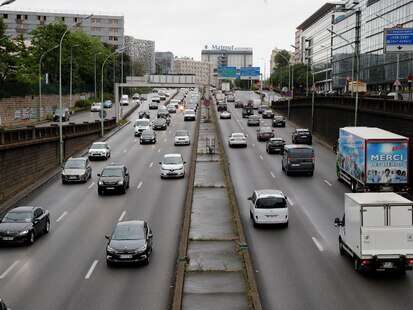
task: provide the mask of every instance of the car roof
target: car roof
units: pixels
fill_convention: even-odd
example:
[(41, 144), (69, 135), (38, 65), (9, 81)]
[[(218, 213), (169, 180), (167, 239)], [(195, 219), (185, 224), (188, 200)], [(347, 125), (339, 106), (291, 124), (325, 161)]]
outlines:
[(67, 159), (67, 161), (72, 160), (82, 160), (86, 161), (88, 159), (85, 157), (69, 157), (71, 158)]
[(232, 135), (241, 135), (245, 136), (245, 134), (241, 132), (235, 132), (237, 133), (232, 133)]
[(288, 145), (287, 146), (286, 144), (285, 149), (309, 149), (313, 150), (313, 147), (308, 145), (292, 144)]
[(126, 221), (118, 222), (116, 226), (116, 227), (121, 226), (127, 226), (134, 225), (139, 226), (143, 229), (145, 221), (141, 220), (129, 220), (131, 221)]
[(282, 191), (278, 190), (266, 189), (262, 190), (256, 190), (255, 192), (257, 196), (257, 198), (273, 197), (273, 196), (277, 197), (284, 198), (285, 196)]
[(295, 130), (297, 132), (307, 132), (311, 131), (308, 129), (300, 128)]
[(92, 146), (93, 145), (107, 145), (107, 143), (105, 142), (93, 142)]
[(284, 141), (285, 140), (281, 137), (273, 137), (275, 138), (271, 138), (270, 141), (280, 141), (280, 140)]
[(166, 154), (165, 153), (164, 158), (175, 157), (182, 157), (182, 155), (180, 154)]
[(19, 212), (23, 212), (32, 211), (36, 208), (33, 206), (19, 206), (21, 207), (17, 207), (10, 210), (9, 212), (14, 211)]
[(104, 168), (104, 169), (109, 168), (124, 168), (125, 166), (126, 165), (116, 163), (112, 163), (110, 164), (105, 167)]

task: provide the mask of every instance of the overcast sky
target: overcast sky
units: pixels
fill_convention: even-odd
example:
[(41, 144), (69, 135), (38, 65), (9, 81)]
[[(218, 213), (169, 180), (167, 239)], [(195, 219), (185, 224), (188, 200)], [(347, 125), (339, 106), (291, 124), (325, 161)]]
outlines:
[(31, 9), (47, 11), (49, 10), (69, 12), (123, 14), (125, 18), (125, 34), (138, 38), (154, 40), (156, 44), (156, 51), (171, 51), (178, 56), (189, 56), (200, 61), (202, 47), (206, 45), (233, 45), (239, 47), (252, 47), (254, 51), (254, 64), (262, 67), (263, 62), (262, 57), (266, 60), (268, 70), (271, 50), (275, 47), (290, 49), (290, 44), (294, 43), (295, 28), (327, 1), (320, 0), (116, 0), (17, 0), (14, 4), (7, 6), (6, 9)]

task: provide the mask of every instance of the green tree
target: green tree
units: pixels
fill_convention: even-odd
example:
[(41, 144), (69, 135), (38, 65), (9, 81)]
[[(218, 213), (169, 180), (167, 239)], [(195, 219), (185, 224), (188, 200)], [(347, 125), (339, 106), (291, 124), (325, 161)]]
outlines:
[(288, 66), (291, 57), (290, 53), (286, 50), (281, 50), (281, 51), (277, 53), (274, 57), (274, 62), (276, 67), (278, 68), (282, 68)]

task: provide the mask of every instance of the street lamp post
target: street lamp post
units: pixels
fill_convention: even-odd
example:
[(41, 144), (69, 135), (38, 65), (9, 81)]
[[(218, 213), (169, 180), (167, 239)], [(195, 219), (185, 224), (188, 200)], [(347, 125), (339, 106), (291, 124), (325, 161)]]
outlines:
[(96, 101), (97, 95), (97, 55), (101, 54), (101, 52), (98, 52), (94, 54), (94, 97)]
[(59, 47), (59, 45), (56, 45), (43, 53), (40, 58), (39, 63), (39, 122), (41, 119), (42, 99), (42, 63), (45, 56), (50, 52)]
[[(289, 74), (288, 89), (290, 92), (291, 90), (291, 84), (295, 83), (292, 81), (291, 80), (291, 67), (292, 67), (289, 59), (280, 53), (279, 54), (280, 56), (287, 61), (288, 65)], [(290, 119), (290, 112), (291, 96), (288, 96), (288, 105), (287, 118)]]
[(76, 45), (71, 46), (70, 51), (70, 88), (69, 107), (73, 106), (72, 105), (72, 94), (73, 76), (73, 48), (75, 47), (79, 47), (80, 45), (78, 44), (74, 44)]
[(312, 77), (312, 102), (311, 119), (311, 130), (314, 131), (314, 120), (315, 102), (315, 74), (313, 68), (311, 69)]
[(0, 4), (0, 7), (5, 6), (12, 3), (16, 1), (17, 0), (7, 0), (3, 2)]
[[(92, 17), (94, 15), (89, 15), (84, 19), (79, 22), (74, 24), (66, 29), (62, 36), (60, 40), (59, 47), (59, 109), (62, 109), (63, 105), (62, 100), (62, 49), (63, 41), (65, 37), (72, 27), (81, 25), (83, 21), (88, 19)], [(60, 165), (62, 165), (64, 160), (64, 156), (63, 151), (64, 153), (63, 140), (63, 130), (62, 117), (62, 113), (59, 113), (59, 155), (60, 155), (59, 161)]]

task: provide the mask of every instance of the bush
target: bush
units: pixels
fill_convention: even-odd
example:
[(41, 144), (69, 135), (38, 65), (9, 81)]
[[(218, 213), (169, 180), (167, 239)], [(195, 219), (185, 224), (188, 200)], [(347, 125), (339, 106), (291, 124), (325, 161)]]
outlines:
[(86, 99), (84, 100), (80, 100), (75, 103), (75, 109), (78, 110), (84, 110), (89, 109), (94, 101), (93, 99)]

